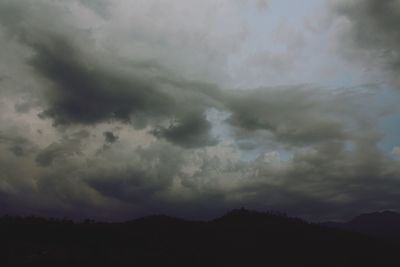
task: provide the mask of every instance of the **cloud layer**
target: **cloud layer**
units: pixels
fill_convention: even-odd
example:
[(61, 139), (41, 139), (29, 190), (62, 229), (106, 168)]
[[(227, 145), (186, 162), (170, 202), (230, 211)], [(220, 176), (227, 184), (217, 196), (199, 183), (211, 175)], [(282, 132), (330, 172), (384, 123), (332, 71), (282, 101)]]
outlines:
[[(261, 0), (245, 4), (240, 1), (207, 1), (189, 4), (185, 1), (174, 1), (169, 5), (155, 1), (117, 1), (112, 5), (102, 1), (53, 1), (41, 0), (34, 3), (23, 1), (0, 1), (0, 48), (6, 55), (0, 62), (4, 75), (0, 80), (0, 185), (1, 213), (34, 213), (51, 216), (93, 217), (111, 220), (162, 212), (201, 218), (212, 216), (229, 208), (244, 206), (261, 209), (276, 209), (311, 218), (338, 218), (368, 210), (398, 209), (400, 168), (394, 143), (393, 154), (380, 148), (384, 133), (379, 124), (386, 116), (398, 112), (396, 107), (380, 103), (379, 86), (372, 85), (333, 90), (312, 83), (252, 88), (232, 89), (225, 83), (230, 63), (246, 44), (246, 24), (234, 18), (244, 9), (254, 12), (268, 11), (273, 5)], [(375, 55), (375, 51), (386, 51), (382, 61), (382, 71), (388, 73), (396, 85), (397, 61), (397, 1), (392, 1), (379, 5), (377, 1), (354, 1), (349, 4), (340, 4), (333, 10), (338, 17), (346, 16), (351, 26), (339, 31), (349, 38), (341, 50), (358, 59), (357, 48), (362, 48), (364, 54)], [(186, 22), (175, 16), (187, 11)], [(221, 15), (227, 16), (222, 26)], [(361, 28), (368, 24), (368, 33)], [(210, 29), (207, 21), (217, 28)], [(151, 19), (141, 13), (152, 14)]]
[(392, 81), (398, 87), (400, 83), (398, 76), (400, 69), (400, 34), (398, 28), (400, 21), (400, 3), (396, 0), (383, 1), (371, 0), (356, 0), (354, 1), (340, 1), (335, 9), (338, 14), (346, 18), (349, 23), (348, 29), (343, 34), (344, 49), (346, 54), (351, 54), (351, 58), (358, 58), (362, 60), (361, 64), (376, 65), (391, 77)]

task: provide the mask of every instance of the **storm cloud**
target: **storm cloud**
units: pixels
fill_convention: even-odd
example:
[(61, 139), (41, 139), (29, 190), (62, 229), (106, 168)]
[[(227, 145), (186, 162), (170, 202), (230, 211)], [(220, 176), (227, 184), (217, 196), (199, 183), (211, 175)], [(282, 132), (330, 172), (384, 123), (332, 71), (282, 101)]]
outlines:
[[(71, 25), (67, 30), (66, 25), (41, 25), (51, 19), (53, 14), (46, 18), (37, 19), (41, 14), (26, 11), (22, 2), (15, 3), (5, 3), (3, 9), (11, 8), (19, 16), (24, 17), (23, 21), (14, 22), (14, 18), (5, 18), (3, 23), (21, 42), (33, 50), (33, 55), (28, 63), (37, 74), (51, 82), (50, 89), (43, 91), (48, 106), (38, 115), (43, 118), (52, 118), (54, 126), (69, 124), (94, 124), (105, 121), (117, 120), (132, 124), (138, 128), (143, 128), (150, 124), (154, 126), (166, 123), (167, 120), (178, 120), (181, 128), (190, 128), (183, 123), (189, 123), (184, 114), (189, 113), (196, 117), (198, 130), (205, 132), (208, 126), (204, 113), (208, 106), (214, 106), (218, 104), (219, 88), (207, 83), (185, 80), (172, 74), (160, 65), (154, 62), (139, 62), (110, 58), (110, 52), (94, 51), (87, 46), (94, 46), (95, 42), (85, 37), (85, 31)], [(173, 142), (179, 143), (181, 138), (174, 138), (174, 134), (157, 134), (168, 139)], [(44, 2), (29, 7), (37, 12), (36, 6), (50, 8)], [(55, 5), (54, 12), (64, 16), (61, 12), (61, 7)], [(33, 25), (22, 23), (26, 20), (32, 21)], [(192, 137), (194, 147), (197, 141)], [(185, 131), (180, 130), (180, 134), (184, 135)], [(206, 139), (206, 135), (202, 134), (201, 138)], [(177, 126), (167, 126), (171, 129)], [(189, 143), (187, 137), (184, 142)]]
[(309, 86), (300, 86), (296, 87), (258, 89), (241, 92), (236, 92), (230, 100), (229, 105), (232, 115), (229, 119), (230, 123), (242, 130), (248, 131), (263, 130), (270, 132), (280, 142), (298, 144), (309, 144), (334, 140), (342, 140), (350, 138), (346, 121), (343, 117), (347, 111), (340, 107), (340, 97), (314, 89)]
[[(398, 209), (400, 172), (398, 153), (394, 153), (400, 142), (395, 137), (399, 111), (395, 104), (399, 97), (397, 90), (383, 92), (381, 85), (367, 82), (346, 87), (286, 81), (287, 71), (311, 71), (311, 54), (305, 59), (303, 47), (314, 30), (298, 33), (300, 43), (281, 36), (270, 45), (251, 41), (264, 28), (250, 20), (242, 22), (237, 14), (267, 14), (279, 4), (273, 1), (207, 1), (189, 4), (182, 0), (172, 1), (167, 7), (156, 1), (131, 2), (119, 0), (112, 4), (101, 1), (13, 1), (0, 1), (0, 50), (5, 52), (5, 59), (0, 60), (0, 69), (5, 73), (0, 82), (0, 198), (4, 204), (0, 212), (23, 214), (32, 213), (50, 216), (90, 217), (113, 220), (153, 213), (170, 213), (185, 217), (207, 218), (231, 208), (242, 206), (258, 209), (274, 209), (313, 219), (336, 219), (371, 210)], [(398, 70), (398, 6), (396, 1), (368, 1), (336, 2), (331, 12), (337, 19), (346, 17), (350, 26), (339, 30), (344, 41), (339, 49), (350, 58), (363, 58), (381, 55), (379, 65), (395, 84)], [(254, 75), (239, 70), (252, 69), (250, 59), (266, 50), (273, 56), (291, 53), (290, 67), (278, 68), (268, 60), (266, 70), (275, 68), (274, 75), (284, 77), (281, 84), (269, 83), (255, 88), (251, 85), (266, 81), (263, 77), (253, 82)], [(337, 55), (325, 61), (340, 62)], [(183, 19), (179, 16), (183, 11), (190, 14)], [(326, 73), (335, 72), (328, 66)], [(278, 30), (290, 27), (279, 25)]]
[(396, 0), (383, 1), (373, 0), (356, 0), (354, 1), (340, 1), (336, 6), (336, 12), (347, 19), (350, 23), (348, 30), (344, 31), (342, 36), (344, 44), (348, 47), (343, 47), (346, 53), (350, 53), (352, 58), (369, 58), (369, 61), (363, 63), (375, 65), (379, 64), (383, 65), (383, 70), (389, 74), (392, 80), (397, 87), (400, 85), (400, 82), (398, 78), (400, 69), (400, 34), (399, 30), (400, 20), (400, 3)]

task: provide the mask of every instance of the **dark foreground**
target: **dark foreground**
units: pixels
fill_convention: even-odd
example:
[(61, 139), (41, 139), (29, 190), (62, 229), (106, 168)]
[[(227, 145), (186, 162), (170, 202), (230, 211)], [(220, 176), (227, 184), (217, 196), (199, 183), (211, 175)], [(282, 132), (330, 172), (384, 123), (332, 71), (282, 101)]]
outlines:
[(67, 221), (26, 218), (4, 217), (0, 219), (0, 266), (145, 266), (291, 266), (298, 267), (303, 266), (334, 267), (351, 266), (369, 267), (400, 266), (400, 241), (374, 238), (362, 234), (341, 230), (337, 230), (270, 213), (260, 213), (243, 210), (235, 210), (220, 218), (209, 222), (190, 222), (163, 216), (152, 216), (129, 222), (108, 224), (89, 222), (77, 224)]

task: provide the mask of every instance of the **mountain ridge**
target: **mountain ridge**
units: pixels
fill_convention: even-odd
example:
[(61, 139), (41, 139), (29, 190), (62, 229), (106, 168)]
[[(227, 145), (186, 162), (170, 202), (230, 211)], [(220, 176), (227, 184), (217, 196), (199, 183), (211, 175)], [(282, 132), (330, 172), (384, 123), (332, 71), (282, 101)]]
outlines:
[(375, 237), (389, 239), (396, 239), (400, 240), (400, 213), (393, 211), (387, 210), (383, 210), (385, 211), (380, 211), (361, 214), (346, 222), (327, 222), (321, 223), (321, 225), (333, 228), (363, 233)]
[(150, 266), (305, 266), (356, 266), (400, 266), (400, 261), (397, 257), (400, 241), (381, 240), (364, 234), (336, 229), (290, 217), (285, 214), (276, 212), (260, 212), (243, 209), (238, 209), (227, 212), (222, 216), (210, 221), (193, 221), (162, 215), (147, 216), (126, 222), (112, 223), (95, 222), (90, 220), (80, 223), (73, 222), (69, 220), (55, 220), (32, 217), (0, 217), (0, 234), (2, 238), (0, 245), (0, 260), (6, 261), (1, 266)]

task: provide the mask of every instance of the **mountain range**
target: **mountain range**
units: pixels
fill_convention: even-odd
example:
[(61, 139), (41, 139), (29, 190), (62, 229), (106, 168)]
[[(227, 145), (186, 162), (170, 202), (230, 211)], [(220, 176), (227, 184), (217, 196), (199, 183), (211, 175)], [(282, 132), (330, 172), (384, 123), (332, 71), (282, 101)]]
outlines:
[(381, 212), (377, 212), (362, 214), (358, 216), (347, 222), (328, 222), (322, 223), (322, 225), (334, 228), (364, 233), (375, 237), (389, 239), (400, 239), (400, 214), (392, 211), (383, 211)]

